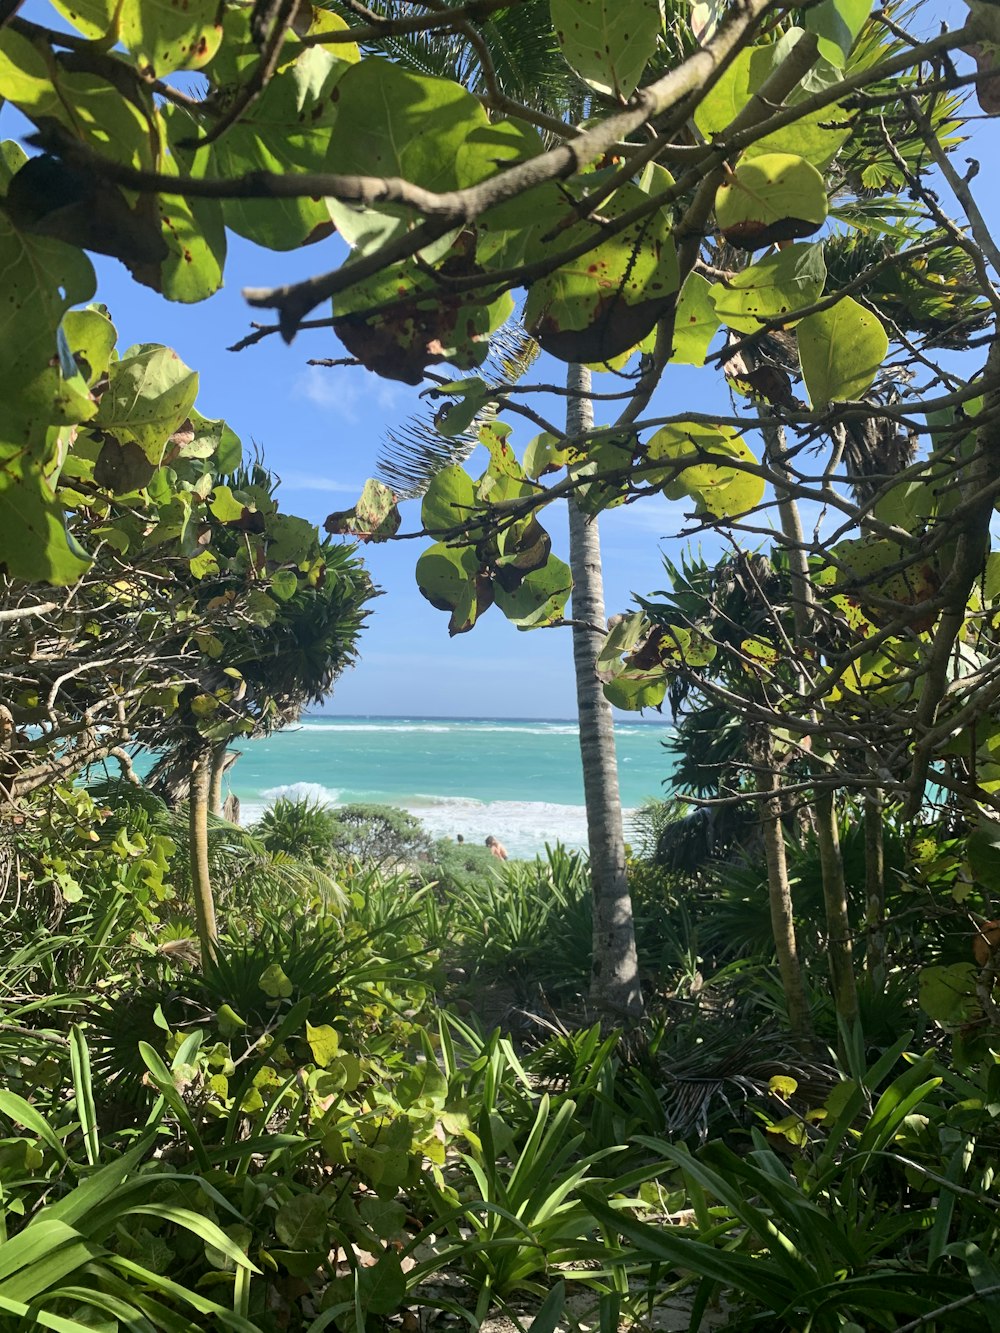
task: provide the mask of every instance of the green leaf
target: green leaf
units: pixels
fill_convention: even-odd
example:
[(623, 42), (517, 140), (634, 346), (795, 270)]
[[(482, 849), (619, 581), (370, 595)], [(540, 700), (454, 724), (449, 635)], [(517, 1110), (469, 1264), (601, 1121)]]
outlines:
[(325, 522), (325, 530), (330, 534), (349, 535), (361, 541), (381, 542), (390, 539), (398, 531), (401, 521), (401, 516), (397, 507), (395, 494), (383, 483), (374, 479), (367, 479), (357, 504), (350, 509), (330, 514)]
[(620, 0), (551, 0), (551, 15), (557, 41), (568, 64), (595, 90), (619, 101), (626, 99), (634, 92), (656, 48), (662, 21), (658, 0), (629, 0), (624, 6)]
[(771, 153), (744, 160), (726, 178), (716, 193), (715, 206), (717, 222), (726, 240), (742, 249), (753, 250), (807, 235), (817, 230), (827, 216), (828, 206), (825, 184), (820, 172), (802, 157), (789, 154)]
[[(721, 518), (733, 518), (756, 507), (764, 496), (764, 481), (759, 476), (728, 466), (723, 462), (694, 462), (678, 472), (673, 469), (648, 473), (645, 478), (652, 484), (662, 484), (664, 493), (669, 499), (694, 498), (699, 513), (708, 513)], [(646, 445), (645, 456), (649, 461), (670, 460), (675, 462), (705, 454), (726, 456), (751, 463), (756, 462), (755, 456), (736, 429), (730, 426), (714, 426), (691, 422), (663, 427), (653, 435)]]
[(947, 1024), (961, 1023), (970, 1017), (976, 1006), (974, 991), (977, 969), (971, 961), (946, 965), (937, 965), (921, 969), (919, 976), (919, 1005), (928, 1016), (936, 1021)]
[(742, 49), (729, 64), (710, 90), (702, 97), (694, 114), (695, 124), (704, 137), (708, 139), (725, 131), (737, 115), (743, 111), (752, 94), (763, 84), (772, 70), (774, 58), (774, 45), (769, 44)]
[(258, 980), (259, 987), (269, 996), (274, 999), (290, 997), (293, 991), (293, 986), (280, 964), (272, 962), (261, 974)]
[(806, 29), (817, 34), (820, 55), (838, 70), (843, 70), (855, 42), (869, 16), (872, 6), (872, 0), (822, 0), (819, 4), (806, 11), (804, 22)]
[(276, 572), (272, 577), (269, 584), (270, 590), (277, 599), (281, 601), (290, 600), (298, 590), (299, 582), (295, 571), (284, 569)]
[(416, 564), (416, 578), (420, 592), (435, 608), (452, 612), (449, 634), (463, 633), (472, 628), (479, 616), (493, 603), (493, 591), (490, 582), (481, 574), (479, 561), (473, 549), (468, 546), (454, 548), (441, 543), (435, 543), (421, 554)]
[(190, 571), (193, 577), (199, 580), (220, 574), (220, 566), (217, 556), (210, 550), (205, 550), (190, 559), (189, 564)]
[[(661, 209), (641, 219), (615, 235), (602, 240), (603, 224), (590, 219), (572, 224), (570, 197), (561, 200), (562, 224), (558, 213), (545, 219), (545, 232), (556, 231), (560, 247), (594, 241), (594, 247), (529, 286), (524, 312), (525, 325), (545, 350), (564, 361), (596, 364), (611, 361), (635, 348), (668, 310), (678, 287), (679, 276), (669, 214)], [(621, 186), (601, 207), (601, 217), (612, 219), (642, 204), (651, 193), (670, 187), (670, 175), (658, 167), (646, 177), (648, 190), (632, 184)], [(551, 256), (553, 245), (551, 238), (543, 249)]]
[(657, 679), (650, 679), (650, 672), (645, 672), (640, 676), (627, 670), (604, 685), (604, 694), (612, 706), (628, 711), (638, 711), (648, 707), (658, 707), (665, 697), (667, 681), (667, 672), (661, 669), (656, 673)]
[(108, 371), (112, 355), (117, 339), (117, 332), (111, 320), (100, 310), (93, 308), (82, 310), (71, 310), (63, 317), (62, 328), (71, 352), (76, 361), (87, 384), (91, 386)]
[(860, 399), (871, 386), (888, 352), (888, 337), (878, 317), (852, 298), (845, 296), (829, 308), (806, 317), (797, 324), (798, 345), (803, 374), (813, 408), (819, 410), (836, 401)]
[[(291, 38), (286, 43), (275, 74), (247, 113), (207, 150), (200, 150), (191, 160), (192, 175), (230, 178), (250, 171), (289, 172), (314, 172), (323, 170), (337, 111), (337, 85), (350, 66), (349, 53), (357, 49), (347, 45), (301, 47)], [(226, 224), (241, 236), (274, 250), (287, 251), (323, 238), (334, 228), (327, 200), (303, 198), (274, 200), (227, 200), (221, 205)], [(248, 11), (241, 14), (226, 13), (226, 49), (235, 49), (241, 35), (252, 50)], [(210, 71), (215, 88), (230, 96), (233, 81), (244, 78), (215, 61)], [(182, 114), (172, 131), (174, 139), (189, 138), (193, 127)], [(345, 27), (343, 19), (317, 10), (329, 27)]]
[[(331, 137), (324, 169), (339, 173), (400, 177), (431, 190), (446, 191), (473, 183), (490, 172), (488, 145), (484, 144), (478, 157), (458, 154), (472, 132), (489, 128), (489, 118), (480, 103), (457, 82), (412, 73), (399, 66), (372, 55), (346, 71), (338, 84), (336, 133)], [(347, 242), (364, 253), (406, 227), (408, 214), (388, 206), (377, 209), (361, 209), (329, 200), (330, 214)]]
[(123, 0), (120, 11), (119, 36), (146, 77), (160, 77), (175, 70), (201, 68), (211, 60), (222, 39), (222, 26), (217, 21), (219, 8), (215, 0), (185, 0), (182, 4), (175, 0)]
[(786, 126), (771, 133), (747, 147), (741, 157), (742, 162), (768, 154), (793, 154), (806, 160), (820, 171), (824, 171), (853, 133), (849, 113), (835, 104), (805, 115)]
[(765, 322), (779, 320), (787, 326), (795, 323), (795, 311), (815, 304), (822, 294), (826, 279), (826, 268), (821, 244), (794, 243), (735, 274), (725, 283), (714, 283), (711, 293), (719, 319), (737, 332), (751, 333), (759, 331)]
[(90, 559), (67, 530), (62, 512), (50, 487), (41, 474), (40, 459), (35, 464), (22, 445), (9, 444), (0, 439), (0, 562), (11, 577), (46, 582), (56, 586), (72, 585), (90, 566)]
[(327, 1233), (328, 1210), (324, 1200), (314, 1195), (300, 1194), (281, 1207), (275, 1217), (275, 1231), (280, 1241), (290, 1249), (305, 1250), (316, 1250), (323, 1246)]
[[(90, 261), (81, 251), (58, 240), (23, 233), (14, 227), (5, 214), (0, 213), (0, 270), (4, 275), (4, 298), (0, 306), (0, 360), (3, 364), (5, 392), (0, 407), (0, 431), (15, 431), (26, 440), (38, 426), (61, 421), (53, 401), (60, 388), (62, 369), (51, 366), (58, 347), (57, 331), (69, 306), (89, 300), (94, 293), (96, 280)], [(71, 416), (63, 420), (80, 421), (82, 416)]]
[(155, 344), (144, 344), (129, 349), (121, 360), (111, 367), (110, 383), (101, 400), (94, 423), (124, 443), (133, 442), (141, 448), (151, 462), (159, 463), (170, 437), (184, 422), (193, 407), (198, 387), (198, 374), (187, 367), (171, 349)]
[(359, 1278), (359, 1296), (364, 1310), (377, 1315), (387, 1315), (395, 1312), (405, 1299), (407, 1286), (399, 1254), (393, 1249), (388, 1248), (382, 1252), (375, 1266), (361, 1270)]
[(544, 626), (562, 618), (572, 589), (572, 578), (569, 566), (555, 556), (550, 556), (543, 566), (528, 573), (514, 590), (508, 591), (498, 585), (494, 590), (496, 605), (520, 630)]
[(703, 367), (709, 346), (720, 325), (720, 319), (713, 300), (711, 284), (698, 273), (690, 273), (679, 294), (675, 319), (671, 362)]
[(339, 1053), (340, 1039), (338, 1032), (331, 1026), (327, 1024), (314, 1026), (306, 1022), (306, 1037), (315, 1062), (326, 1068)]

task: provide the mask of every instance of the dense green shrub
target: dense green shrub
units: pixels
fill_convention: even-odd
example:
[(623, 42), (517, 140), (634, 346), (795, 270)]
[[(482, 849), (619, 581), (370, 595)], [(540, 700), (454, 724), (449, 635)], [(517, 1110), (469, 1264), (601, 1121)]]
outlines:
[(264, 812), (253, 827), (254, 834), (269, 852), (280, 852), (326, 870), (331, 868), (340, 833), (340, 827), (334, 811), (318, 802), (280, 797)]
[(418, 819), (407, 811), (392, 806), (360, 803), (338, 807), (332, 811), (336, 823), (335, 844), (337, 858), (341, 861), (352, 860), (363, 866), (389, 868), (406, 865), (427, 854), (431, 844), (431, 838)]

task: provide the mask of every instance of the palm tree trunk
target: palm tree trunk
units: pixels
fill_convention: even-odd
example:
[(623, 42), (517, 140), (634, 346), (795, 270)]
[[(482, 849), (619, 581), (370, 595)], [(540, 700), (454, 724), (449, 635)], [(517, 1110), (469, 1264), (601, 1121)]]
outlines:
[(209, 812), (218, 816), (222, 814), (222, 781), (227, 766), (227, 742), (216, 742), (211, 751), (211, 766), (208, 804)]
[(206, 749), (193, 761), (189, 797), (189, 843), (193, 900), (203, 965), (215, 957), (218, 936), (213, 893), (211, 883), (208, 852), (208, 821), (212, 763), (212, 750)]
[(781, 818), (780, 788), (777, 775), (766, 768), (766, 761), (757, 771), (756, 780), (768, 875), (769, 902), (773, 936), (791, 1033), (801, 1047), (808, 1048), (812, 1039), (811, 1017), (804, 987), (795, 931), (790, 883), (788, 874)]
[[(634, 1019), (643, 1013), (631, 898), (628, 885), (612, 711), (596, 673), (596, 660), (604, 638), (605, 615), (599, 534), (596, 517), (585, 514), (571, 496), (569, 503), (569, 552), (573, 583), (572, 604), (574, 661), (593, 898), (593, 950), (590, 999), (600, 1014), (613, 1020)], [(566, 434), (573, 435), (589, 430), (593, 423), (592, 405), (589, 398), (590, 372), (583, 366), (569, 367), (567, 386), (578, 394), (569, 399)]]

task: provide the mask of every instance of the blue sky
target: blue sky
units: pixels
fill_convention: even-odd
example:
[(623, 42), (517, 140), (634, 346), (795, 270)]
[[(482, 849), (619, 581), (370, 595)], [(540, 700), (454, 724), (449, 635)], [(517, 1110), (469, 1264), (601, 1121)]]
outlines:
[[(252, 314), (239, 293), (244, 286), (271, 286), (338, 266), (344, 249), (336, 238), (287, 255), (257, 249), (231, 234), (225, 288), (199, 306), (175, 306), (134, 283), (122, 265), (95, 255), (100, 299), (106, 303), (119, 330), (120, 346), (155, 341), (170, 345), (201, 375), (200, 410), (210, 416), (225, 416), (249, 449), (258, 442), (268, 465), (282, 477), (282, 508), (321, 524), (330, 511), (350, 507), (372, 469), (386, 428), (401, 424), (420, 406), (417, 389), (380, 379), (360, 368), (310, 368), (309, 357), (342, 357), (344, 350), (329, 331), (305, 332), (288, 348), (276, 337), (236, 355), (225, 349), (248, 331)], [(431, 608), (417, 590), (412, 568), (423, 542), (409, 541), (365, 548), (373, 579), (382, 589), (361, 642), (361, 662), (341, 679), (325, 711), (342, 714), (565, 717), (575, 712), (570, 632), (564, 629), (517, 632), (494, 607), (471, 633), (449, 640), (446, 615)], [(685, 505), (657, 498), (606, 513), (601, 520), (608, 613), (627, 608), (633, 590), (644, 594), (664, 585), (660, 548), (676, 558), (684, 545), (676, 535), (683, 525)], [(670, 366), (650, 411), (729, 409), (717, 372)], [(972, 151), (985, 165), (975, 187), (980, 204), (996, 217), (996, 190), (989, 167), (1000, 149), (996, 122), (986, 122), (975, 130)], [(554, 505), (543, 518), (558, 554), (567, 555), (563, 507)], [(942, 14), (961, 7), (928, 5), (918, 27), (931, 31)], [(561, 380), (565, 367), (550, 361), (541, 363), (540, 377)], [(515, 444), (524, 445), (533, 431), (515, 420)], [(417, 506), (404, 510), (404, 530), (418, 527)], [(719, 551), (719, 538), (703, 539), (706, 555)], [(540, 407), (557, 419), (561, 405), (551, 401)], [(600, 376), (597, 388), (616, 388), (614, 377)], [(4, 135), (17, 133), (13, 122), (4, 115)]]
[[(122, 265), (95, 255), (100, 298), (108, 305), (123, 347), (143, 340), (167, 343), (200, 375), (199, 409), (208, 416), (224, 416), (249, 448), (257, 441), (268, 465), (281, 476), (281, 507), (321, 524), (329, 512), (350, 507), (373, 468), (387, 427), (402, 425), (422, 405), (416, 388), (381, 379), (361, 368), (310, 368), (308, 358), (343, 356), (343, 349), (331, 333), (306, 331), (288, 348), (275, 336), (238, 354), (225, 349), (248, 331), (251, 314), (239, 293), (244, 286), (269, 285), (337, 266), (342, 249), (336, 240), (316, 245), (299, 254), (273, 254), (231, 236), (225, 287), (210, 300), (191, 307), (173, 305), (134, 283)], [(566, 717), (576, 711), (569, 630), (518, 631), (494, 607), (470, 633), (449, 640), (446, 615), (432, 608), (418, 591), (412, 570), (425, 540), (365, 546), (364, 555), (374, 579), (382, 589), (361, 642), (361, 663), (341, 678), (324, 711), (353, 714)], [(687, 505), (656, 498), (603, 514), (601, 522), (608, 614), (628, 608), (633, 590), (645, 593), (664, 585), (659, 541), (679, 531)], [(715, 371), (672, 366), (655, 402), (664, 412), (720, 400)], [(565, 505), (553, 505), (543, 517), (557, 553), (566, 556)], [(566, 367), (547, 358), (538, 366), (541, 379), (562, 380)], [(519, 449), (535, 433), (528, 424), (511, 417)], [(404, 531), (419, 527), (419, 507), (404, 505)], [(538, 408), (558, 421), (563, 404), (550, 399)], [(595, 376), (599, 388), (615, 391), (613, 376)], [(486, 464), (477, 454), (468, 466), (472, 472)]]

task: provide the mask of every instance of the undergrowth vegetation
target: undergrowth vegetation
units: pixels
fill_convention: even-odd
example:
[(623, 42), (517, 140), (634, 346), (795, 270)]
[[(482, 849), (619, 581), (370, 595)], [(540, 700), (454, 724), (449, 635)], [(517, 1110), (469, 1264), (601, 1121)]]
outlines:
[[(0, 1328), (197, 1330), (368, 1330), (479, 1327), (498, 1309), (535, 1330), (656, 1326), (664, 1306), (691, 1329), (956, 1330), (998, 1321), (997, 1216), (993, 1183), (1000, 1144), (1000, 1064), (981, 1013), (942, 1017), (930, 980), (960, 952), (956, 920), (923, 913), (927, 869), (901, 841), (892, 918), (901, 920), (886, 986), (869, 992), (860, 1024), (840, 1033), (824, 1007), (820, 959), (810, 983), (818, 1027), (830, 1040), (806, 1051), (784, 1038), (766, 926), (766, 893), (750, 860), (684, 877), (647, 855), (632, 862), (641, 958), (656, 998), (642, 1027), (619, 1033), (592, 1021), (584, 1002), (590, 918), (585, 860), (558, 846), (539, 858), (431, 879), (427, 863), (326, 856), (315, 809), (286, 807), (251, 831), (214, 822), (210, 850), (227, 922), (216, 957), (199, 965), (181, 818), (140, 788), (51, 789), (4, 846), (4, 937), (0, 1060)], [(291, 846), (272, 840), (278, 820), (309, 835)], [(809, 840), (795, 865), (809, 913)]]

